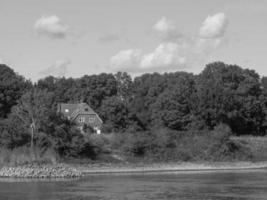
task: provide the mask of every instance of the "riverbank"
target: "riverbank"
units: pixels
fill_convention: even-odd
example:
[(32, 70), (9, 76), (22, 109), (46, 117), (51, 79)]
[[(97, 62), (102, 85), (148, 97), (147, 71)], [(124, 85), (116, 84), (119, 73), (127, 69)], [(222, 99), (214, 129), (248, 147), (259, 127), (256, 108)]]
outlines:
[(101, 164), (77, 166), (75, 168), (84, 174), (91, 174), (114, 173), (134, 173), (155, 172), (184, 171), (205, 171), (228, 170), (240, 170), (263, 169), (267, 169), (267, 162), (229, 162), (201, 163), (197, 163), (179, 162), (181, 163), (156, 164), (147, 164), (125, 165), (105, 165)]
[(45, 164), (47, 165), (27, 164), (29, 165), (24, 165), (20, 166), (12, 167), (5, 166), (0, 169), (0, 177), (22, 178), (68, 178), (81, 177), (82, 173), (78, 170), (77, 169), (67, 165), (61, 164), (49, 165)]
[(150, 164), (146, 163), (128, 164), (109, 164), (105, 163), (85, 164), (67, 164), (45, 165), (39, 165), (33, 164), (14, 167), (9, 167), (5, 166), (0, 169), (0, 177), (21, 178), (71, 178), (80, 177), (86, 175), (100, 174), (117, 173), (138, 173), (161, 172), (177, 172), (210, 171), (240, 170), (267, 169), (267, 161), (265, 162), (222, 162), (190, 163), (186, 162), (172, 163), (158, 163)]
[(263, 169), (267, 169), (267, 161), (265, 162), (231, 162), (199, 163), (190, 163), (186, 162), (174, 163), (163, 164), (159, 163), (151, 164), (129, 164), (131, 165), (124, 164), (120, 165), (116, 164), (101, 164), (79, 165), (73, 165), (77, 170), (86, 175), (94, 174), (115, 173), (134, 173), (157, 172), (162, 172), (179, 171), (183, 172), (190, 171), (207, 171), (230, 170), (242, 170)]

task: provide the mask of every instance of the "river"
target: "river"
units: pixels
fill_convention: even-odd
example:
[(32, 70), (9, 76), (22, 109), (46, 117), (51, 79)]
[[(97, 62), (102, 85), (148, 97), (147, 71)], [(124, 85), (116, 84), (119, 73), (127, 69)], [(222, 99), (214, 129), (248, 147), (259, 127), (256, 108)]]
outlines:
[(256, 170), (252, 171), (228, 171), (206, 172), (182, 172), (139, 174), (126, 174), (92, 175), (80, 179), (64, 180), (43, 180), (13, 179), (0, 179), (0, 200), (42, 200), (46, 199), (53, 200), (139, 200), (178, 200), (233, 200), (258, 200), (267, 199), (267, 170)]

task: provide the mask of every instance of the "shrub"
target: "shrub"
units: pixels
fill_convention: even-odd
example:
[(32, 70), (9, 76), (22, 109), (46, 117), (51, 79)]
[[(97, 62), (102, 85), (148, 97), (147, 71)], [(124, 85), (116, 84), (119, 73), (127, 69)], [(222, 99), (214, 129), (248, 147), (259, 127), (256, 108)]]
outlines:
[(249, 153), (241, 144), (237, 144), (230, 140), (231, 130), (227, 125), (220, 124), (211, 131), (209, 130), (201, 130), (175, 131), (167, 129), (160, 129), (152, 131), (120, 134), (122, 138), (120, 146), (123, 152), (129, 155), (141, 157), (147, 160), (162, 161), (196, 161), (211, 160), (216, 161), (238, 159), (244, 159), (249, 158)]
[(122, 134), (121, 143), (122, 141), (121, 147), (120, 147), (123, 152), (129, 155), (136, 156), (144, 156), (146, 152), (149, 147), (150, 141), (149, 143), (150, 133), (148, 132), (137, 132), (135, 133), (124, 133)]
[(103, 134), (97, 135), (99, 134), (93, 134), (88, 137), (88, 139), (93, 146), (99, 150), (99, 153), (110, 153), (113, 145), (112, 143), (115, 142), (114, 138), (114, 134), (109, 134), (107, 135)]
[(83, 130), (85, 133), (86, 134), (91, 134), (95, 133), (95, 130), (90, 126), (86, 124), (84, 124), (83, 129)]
[(2, 148), (6, 148), (10, 149), (23, 146), (29, 144), (30, 142), (30, 135), (28, 131), (19, 123), (17, 119), (13, 118), (8, 118), (10, 119), (0, 120), (0, 145)]

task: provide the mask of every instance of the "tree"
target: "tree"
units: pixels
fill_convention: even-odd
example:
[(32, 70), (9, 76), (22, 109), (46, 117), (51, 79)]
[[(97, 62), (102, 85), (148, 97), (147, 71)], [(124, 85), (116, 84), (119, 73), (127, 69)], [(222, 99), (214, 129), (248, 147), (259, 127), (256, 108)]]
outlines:
[(0, 121), (0, 144), (1, 148), (6, 148), (11, 149), (22, 146), (27, 145), (30, 140), (30, 136), (28, 130), (21, 126), (21, 121), (17, 118), (16, 118), (11, 115), (9, 117), (5, 119)]
[(5, 65), (4, 64), (0, 64), (0, 118), (6, 118), (9, 113), (10, 113), (12, 106), (16, 105), (16, 101), (20, 98), (25, 91), (32, 87), (31, 83), (30, 81), (26, 81), (23, 77), (16, 74), (12, 69)]
[(216, 62), (207, 65), (205, 69), (200, 74), (197, 79), (198, 109), (196, 115), (203, 119), (209, 128), (213, 128), (220, 123), (227, 123), (236, 134), (259, 134), (259, 130), (257, 127), (261, 122), (262, 114), (259, 100), (261, 92), (260, 85), (259, 76), (255, 71), (241, 68), (241, 67), (234, 65), (227, 65), (221, 62)]
[(101, 107), (101, 117), (104, 121), (105, 126), (111, 131), (121, 131), (125, 130), (128, 126), (129, 125), (129, 121), (128, 110), (124, 103), (124, 101), (120, 98), (116, 96), (112, 96), (114, 97), (105, 98), (107, 99), (103, 100)]
[(115, 75), (116, 80), (117, 84), (117, 96), (123, 100), (124, 102), (128, 102), (132, 96), (133, 83), (132, 82), (131, 76), (125, 72), (117, 72)]
[(116, 81), (113, 75), (111, 74), (101, 73), (103, 74), (87, 76), (89, 75), (87, 75), (77, 80), (77, 84), (79, 97), (81, 101), (85, 102), (98, 112), (102, 103), (102, 102), (106, 97), (110, 97), (115, 95), (117, 94)]
[(164, 91), (164, 92), (159, 95), (156, 101), (152, 106), (152, 117), (153, 121), (152, 122), (154, 126), (162, 127), (166, 127), (177, 130), (185, 130), (192, 119), (192, 99), (194, 95), (195, 91), (195, 85), (194, 80), (192, 74), (184, 73), (175, 73), (175, 82), (172, 82)]
[(53, 103), (53, 94), (48, 92), (45, 90), (32, 89), (32, 90), (24, 94), (18, 102), (18, 103), (12, 110), (12, 114), (14, 118), (16, 118), (21, 121), (22, 125), (25, 129), (31, 130), (31, 146), (33, 146), (33, 140), (35, 135), (39, 132), (41, 132), (46, 123), (48, 123), (49, 119), (49, 118), (53, 112), (54, 112), (52, 107)]
[(151, 124), (151, 106), (156, 100), (159, 95), (163, 92), (166, 87), (166, 79), (161, 75), (157, 73), (152, 73), (154, 74), (145, 74), (139, 77), (136, 77), (133, 82), (133, 98), (130, 102), (129, 108), (130, 112), (136, 119), (140, 125), (144, 130), (149, 129), (149, 128)]

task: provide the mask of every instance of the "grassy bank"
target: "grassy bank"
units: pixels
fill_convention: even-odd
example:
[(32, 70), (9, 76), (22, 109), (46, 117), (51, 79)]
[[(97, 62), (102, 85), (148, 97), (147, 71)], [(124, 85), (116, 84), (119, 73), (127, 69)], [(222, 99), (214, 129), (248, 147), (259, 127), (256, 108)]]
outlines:
[[(103, 155), (112, 155), (115, 160), (130, 162), (134, 163), (143, 160), (154, 163), (163, 162), (195, 162), (208, 161), (212, 162), (225, 161), (245, 161), (258, 160), (253, 158), (257, 152), (253, 153), (251, 148), (243, 142), (231, 138), (231, 131), (226, 126), (220, 126), (213, 130), (181, 131), (177, 131), (162, 129), (144, 132), (126, 133), (120, 133), (97, 135), (90, 136), (89, 141), (98, 149), (99, 149), (97, 157), (98, 160), (103, 158)], [(108, 156), (105, 156), (104, 162), (109, 161)]]
[(239, 144), (243, 146), (250, 151), (251, 155), (251, 160), (254, 161), (266, 161), (267, 159), (267, 136), (263, 137), (249, 136), (243, 136), (241, 137), (231, 137), (231, 140), (234, 142)]
[(69, 178), (80, 177), (86, 175), (90, 175), (112, 173), (138, 173), (161, 172), (179, 172), (183, 173), (192, 172), (201, 172), (224, 171), (229, 170), (233, 171), (238, 170), (238, 171), (262, 169), (267, 169), (267, 162), (254, 162), (256, 163), (248, 162), (201, 162), (197, 163), (183, 162), (179, 162), (175, 163), (134, 163), (136, 164), (128, 163), (116, 163), (111, 164), (106, 163), (84, 164), (57, 164), (51, 165), (43, 164), (39, 165), (35, 164), (25, 165), (14, 167), (4, 167), (0, 168), (0, 177), (21, 178)]
[(137, 134), (126, 134), (92, 135), (88, 139), (98, 155), (93, 159), (86, 157), (59, 157), (55, 151), (37, 148), (22, 147), (11, 150), (3, 149), (0, 150), (0, 176), (11, 177), (32, 177), (36, 178), (47, 177), (74, 177), (83, 174), (106, 173), (154, 172), (161, 171), (200, 171), (223, 170), (236, 170), (259, 169), (267, 168), (267, 137), (253, 137), (249, 136), (237, 137), (230, 136), (227, 132), (220, 130), (209, 132), (158, 132), (151, 134), (135, 133)]
[(24, 147), (20, 147), (12, 150), (8, 149), (0, 149), (0, 167), (6, 166), (13, 167), (31, 164), (56, 164), (59, 159), (59, 156), (52, 150), (51, 149), (47, 150), (43, 150), (39, 148), (35, 147), (36, 148)]
[[(70, 162), (71, 164), (84, 173), (105, 173), (138, 172), (169, 171), (189, 171), (232, 170), (267, 169), (267, 137), (250, 137), (252, 136), (238, 137), (229, 136), (221, 132), (217, 132), (217, 134), (212, 135), (210, 134), (180, 135), (179, 139), (170, 141), (165, 138), (152, 141), (152, 148), (151, 145), (146, 153), (141, 156), (135, 155), (132, 152), (136, 151), (136, 147), (141, 148), (146, 146), (142, 141), (142, 137), (126, 139), (126, 142), (118, 140), (116, 142), (120, 144), (116, 151), (107, 152), (112, 146), (108, 141), (114, 141), (114, 136), (110, 135), (106, 136), (94, 136), (98, 143), (102, 145), (107, 151), (99, 155), (98, 160), (86, 164), (86, 161), (78, 163)], [(170, 152), (176, 157), (170, 157), (171, 159), (165, 159), (168, 155), (168, 151), (158, 151), (162, 149), (169, 149), (164, 147), (174, 144)], [(157, 157), (152, 157), (151, 154), (153, 147)], [(132, 142), (127, 147), (123, 146), (129, 142)], [(155, 145), (161, 143), (160, 147)]]
[(108, 164), (110, 165), (105, 164), (77, 165), (73, 165), (76, 169), (84, 174), (115, 173), (133, 173), (156, 172), (169, 172), (174, 171), (179, 172), (202, 171), (212, 171), (235, 170), (244, 170), (263, 169), (267, 169), (267, 162), (254, 162), (256, 163), (250, 162), (216, 162), (212, 163), (208, 162), (197, 163), (183, 162), (177, 163), (160, 163), (146, 164), (142, 163), (134, 164)]

